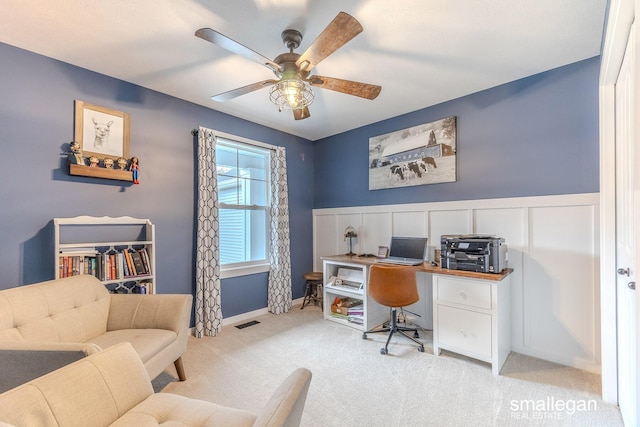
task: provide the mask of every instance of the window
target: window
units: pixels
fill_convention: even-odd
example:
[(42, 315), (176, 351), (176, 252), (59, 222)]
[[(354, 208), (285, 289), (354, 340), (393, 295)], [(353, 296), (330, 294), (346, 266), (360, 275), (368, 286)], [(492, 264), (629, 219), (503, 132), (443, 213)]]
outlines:
[[(267, 264), (269, 255), (267, 242), (268, 238), (270, 187), (270, 150), (265, 148), (218, 136), (216, 140), (216, 166), (218, 182), (220, 249), (221, 266), (223, 270), (243, 269)], [(228, 273), (225, 277), (231, 277)]]

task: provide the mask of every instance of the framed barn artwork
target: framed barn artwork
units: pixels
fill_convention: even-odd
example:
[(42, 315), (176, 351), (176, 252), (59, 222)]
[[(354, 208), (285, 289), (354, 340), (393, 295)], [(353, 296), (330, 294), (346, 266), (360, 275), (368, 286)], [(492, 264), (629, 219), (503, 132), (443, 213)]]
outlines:
[(456, 116), (447, 118), (378, 136), (369, 138), (369, 190), (392, 188), (449, 182), (456, 182)]

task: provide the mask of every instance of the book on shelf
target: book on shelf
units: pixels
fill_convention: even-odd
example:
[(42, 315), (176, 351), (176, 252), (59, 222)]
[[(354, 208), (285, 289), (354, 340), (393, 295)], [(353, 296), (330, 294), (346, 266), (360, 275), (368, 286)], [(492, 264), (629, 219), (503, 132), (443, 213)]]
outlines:
[(124, 250), (118, 253), (118, 263), (120, 270), (125, 278), (130, 276), (129, 268), (128, 267)]
[(117, 268), (117, 254), (113, 253), (109, 254), (109, 274), (110, 280), (116, 280), (121, 279), (120, 275)]
[(136, 275), (140, 275), (145, 274), (145, 270), (143, 262), (140, 253), (136, 251), (131, 251), (131, 255), (136, 273)]
[(356, 305), (349, 306), (348, 309), (348, 314), (363, 314), (364, 310), (363, 304), (359, 301), (359, 303), (356, 303)]
[(139, 250), (129, 249), (107, 251), (102, 253), (97, 251), (67, 251), (59, 253), (59, 258), (58, 277), (61, 278), (83, 274), (89, 274), (94, 276), (103, 281), (118, 281), (133, 277), (146, 276), (151, 274), (151, 265), (149, 256), (146, 247)]
[(151, 281), (141, 281), (138, 285), (139, 292), (137, 293), (147, 294), (151, 294), (154, 292), (153, 287), (153, 282)]
[(137, 251), (140, 255), (144, 268), (145, 274), (150, 274), (151, 269), (150, 266), (150, 260), (146, 248), (144, 248)]
[(62, 278), (76, 275), (85, 274), (95, 265), (91, 260), (95, 258), (96, 251), (88, 251), (84, 250), (82, 251), (78, 251), (60, 252), (58, 260), (58, 277)]
[(129, 277), (135, 276), (137, 275), (135, 269), (132, 257), (130, 252), (128, 249), (124, 249), (123, 252), (124, 257), (127, 264), (127, 268), (129, 272)]
[(348, 320), (348, 316), (347, 315), (336, 312), (332, 312), (331, 315), (333, 317), (341, 319)]
[(348, 315), (347, 318), (348, 321), (354, 323), (361, 325), (365, 324), (364, 323), (364, 316), (362, 315)]

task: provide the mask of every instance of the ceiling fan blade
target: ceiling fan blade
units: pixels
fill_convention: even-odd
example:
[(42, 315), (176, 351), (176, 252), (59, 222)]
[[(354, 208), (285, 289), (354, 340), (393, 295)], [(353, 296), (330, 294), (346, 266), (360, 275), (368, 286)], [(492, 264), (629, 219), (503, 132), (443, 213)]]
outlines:
[(297, 120), (302, 120), (310, 117), (310, 113), (309, 108), (305, 106), (304, 108), (296, 110), (293, 110), (294, 119)]
[(275, 72), (281, 69), (280, 65), (277, 64), (269, 59), (247, 47), (210, 28), (202, 28), (195, 32), (196, 36), (215, 44), (231, 52), (239, 55), (265, 66)]
[(381, 91), (381, 86), (341, 79), (314, 75), (309, 78), (308, 81), (311, 86), (327, 89), (372, 100), (376, 98)]
[(267, 87), (273, 85), (279, 81), (271, 79), (255, 83), (228, 91), (211, 97), (212, 100), (220, 102), (224, 102), (245, 94)]
[(303, 70), (309, 71), (320, 62), (345, 44), (364, 30), (361, 24), (352, 16), (344, 12), (340, 12), (326, 28), (322, 32), (302, 55), (296, 60), (296, 65)]

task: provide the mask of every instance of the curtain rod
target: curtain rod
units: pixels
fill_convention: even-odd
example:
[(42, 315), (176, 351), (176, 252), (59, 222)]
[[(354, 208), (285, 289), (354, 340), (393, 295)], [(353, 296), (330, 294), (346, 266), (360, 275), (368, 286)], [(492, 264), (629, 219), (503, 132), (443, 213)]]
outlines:
[[(274, 150), (279, 147), (278, 146), (248, 139), (216, 131), (215, 133), (220, 136), (227, 139), (234, 141), (241, 142), (259, 147)], [(199, 130), (194, 128), (191, 131), (192, 136), (198, 136)]]

